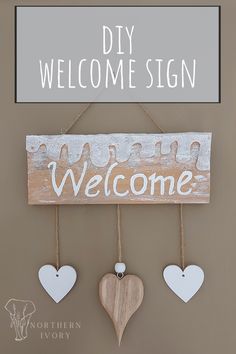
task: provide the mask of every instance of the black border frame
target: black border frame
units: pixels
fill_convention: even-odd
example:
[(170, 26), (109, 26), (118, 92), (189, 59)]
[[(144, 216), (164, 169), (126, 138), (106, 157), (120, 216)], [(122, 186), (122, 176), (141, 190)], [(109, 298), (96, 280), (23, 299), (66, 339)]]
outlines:
[[(221, 5), (15, 5), (14, 8), (14, 58), (15, 56), (14, 65), (14, 103), (21, 104), (86, 104), (90, 103), (101, 104), (133, 104), (137, 103), (148, 104), (218, 104), (222, 102), (221, 99)], [(87, 101), (83, 102), (79, 101), (72, 101), (68, 102), (60, 101), (52, 101), (54, 102), (46, 101), (29, 102), (27, 101), (21, 102), (17, 101), (17, 7), (94, 7), (154, 7), (178, 7), (213, 7), (218, 8), (218, 30), (219, 28), (218, 37), (218, 101), (206, 101), (186, 102), (182, 101), (174, 102), (146, 102), (148, 101), (140, 102), (133, 101), (129, 102), (93, 102)]]

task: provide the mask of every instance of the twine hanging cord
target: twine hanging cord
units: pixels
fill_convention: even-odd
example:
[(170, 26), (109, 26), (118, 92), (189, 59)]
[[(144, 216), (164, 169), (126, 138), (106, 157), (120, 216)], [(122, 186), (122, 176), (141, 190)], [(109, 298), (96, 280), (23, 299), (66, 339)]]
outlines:
[[(179, 214), (180, 232), (180, 264), (183, 271), (185, 268), (185, 240), (184, 227), (183, 208), (183, 204), (179, 204)], [(165, 132), (156, 122), (153, 118), (152, 116), (147, 109), (143, 104), (139, 103), (139, 106), (145, 114), (153, 123), (158, 129), (161, 133), (165, 133)]]
[[(185, 245), (184, 228), (183, 210), (183, 204), (181, 204), (179, 205), (180, 219), (180, 255), (181, 267), (184, 272), (185, 266)], [(184, 276), (184, 275), (185, 274), (181, 275)]]
[(60, 266), (60, 253), (59, 236), (59, 207), (60, 206), (56, 205), (55, 210), (55, 231), (56, 247), (56, 265), (57, 271), (59, 270)]
[(122, 252), (121, 235), (121, 221), (120, 206), (121, 205), (117, 204), (117, 209), (116, 207), (117, 213), (117, 239), (118, 255), (118, 261), (121, 262), (122, 262)]
[[(56, 205), (55, 208), (55, 234), (56, 254), (56, 266), (57, 272), (60, 268), (60, 229), (59, 224), (60, 226), (59, 219), (59, 213), (60, 209), (59, 205)], [(68, 125), (68, 126), (65, 130), (61, 129), (61, 134), (66, 134), (70, 132), (70, 131), (89, 108), (91, 105), (91, 103), (90, 103), (85, 106), (85, 107), (80, 113), (72, 122), (72, 123)]]
[[(121, 233), (121, 214), (120, 205), (118, 204), (116, 205), (117, 219), (117, 241), (118, 257), (118, 261), (119, 263), (123, 263), (122, 260), (122, 250)], [(116, 275), (118, 279), (122, 279), (124, 277), (125, 269), (125, 268), (120, 271), (120, 272), (116, 270), (116, 268), (115, 266)]]

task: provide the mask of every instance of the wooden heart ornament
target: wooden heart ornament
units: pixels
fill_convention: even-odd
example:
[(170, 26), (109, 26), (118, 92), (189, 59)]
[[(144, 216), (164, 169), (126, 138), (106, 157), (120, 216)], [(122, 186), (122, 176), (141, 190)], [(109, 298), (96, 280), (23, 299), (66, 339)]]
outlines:
[(72, 288), (76, 282), (77, 274), (73, 267), (67, 265), (63, 266), (58, 270), (52, 265), (43, 265), (39, 270), (38, 274), (40, 282), (43, 287), (50, 297), (58, 304), (67, 294)]
[(165, 268), (163, 273), (164, 279), (169, 288), (180, 298), (186, 303), (193, 297), (203, 284), (204, 278), (204, 273), (202, 269), (198, 266), (194, 265), (188, 265), (183, 271), (179, 266), (175, 265), (170, 265)]
[(119, 345), (120, 345), (123, 333), (128, 322), (131, 317), (137, 310), (140, 306), (143, 300), (144, 292), (144, 288), (142, 280), (138, 276), (134, 275), (127, 275), (120, 279), (115, 275), (111, 273), (104, 275), (99, 284), (99, 295), (101, 303), (104, 308), (110, 317), (113, 323), (116, 333), (118, 340)]

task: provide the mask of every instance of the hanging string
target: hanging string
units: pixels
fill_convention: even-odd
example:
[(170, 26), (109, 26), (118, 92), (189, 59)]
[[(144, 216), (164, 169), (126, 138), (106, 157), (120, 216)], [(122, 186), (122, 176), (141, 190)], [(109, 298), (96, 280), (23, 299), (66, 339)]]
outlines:
[(71, 124), (70, 123), (64, 131), (62, 129), (62, 133), (65, 134), (69, 133), (70, 131), (76, 124), (79, 120), (85, 113), (90, 107), (91, 105), (91, 103), (87, 104), (86, 104), (85, 108), (81, 111), (77, 117), (73, 120)]
[(117, 238), (118, 254), (118, 261), (121, 262), (122, 262), (122, 251), (121, 234), (121, 219), (120, 206), (121, 205), (117, 204), (117, 209), (116, 207), (117, 213)]
[(141, 109), (145, 114), (153, 123), (158, 129), (161, 133), (164, 133), (164, 131), (156, 122), (153, 118), (152, 116), (144, 105), (140, 103), (138, 103), (138, 104)]
[[(183, 210), (183, 204), (179, 204), (179, 209), (180, 235), (180, 264), (183, 271), (185, 267), (185, 238), (184, 229)], [(165, 132), (156, 122), (153, 118), (152, 116), (144, 105), (140, 103), (138, 103), (139, 106), (149, 119), (151, 120), (161, 133), (163, 133)]]
[(181, 267), (183, 271), (185, 268), (185, 246), (184, 229), (183, 211), (183, 204), (181, 204), (179, 205), (180, 219), (180, 251)]
[(58, 271), (60, 267), (60, 252), (59, 235), (59, 207), (58, 204), (55, 208), (55, 232), (56, 248), (56, 267)]
[[(56, 253), (56, 267), (58, 271), (60, 268), (60, 224), (59, 205), (56, 205), (55, 208), (55, 233)], [(91, 106), (91, 103), (90, 103), (85, 106), (85, 107), (79, 114), (65, 130), (61, 129), (61, 134), (67, 134), (76, 124), (79, 120)]]

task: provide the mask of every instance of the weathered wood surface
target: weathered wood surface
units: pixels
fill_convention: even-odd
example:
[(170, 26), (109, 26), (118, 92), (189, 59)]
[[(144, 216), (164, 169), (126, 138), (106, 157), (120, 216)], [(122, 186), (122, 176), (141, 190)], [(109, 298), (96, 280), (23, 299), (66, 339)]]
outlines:
[(169, 134), (109, 134), (87, 135), (27, 136), (26, 143), (28, 162), (28, 204), (110, 204), (116, 203), (123, 204), (139, 203), (143, 204), (160, 203), (208, 203), (210, 195), (210, 165), (211, 133), (173, 133)]
[(124, 330), (129, 320), (133, 314), (137, 311), (141, 304), (143, 300), (144, 292), (144, 288), (143, 283), (141, 279), (135, 275), (126, 275), (123, 279), (118, 279), (116, 275), (109, 273), (104, 275), (99, 284), (99, 297), (102, 305), (110, 317), (113, 323), (116, 333), (119, 345), (120, 345)]

